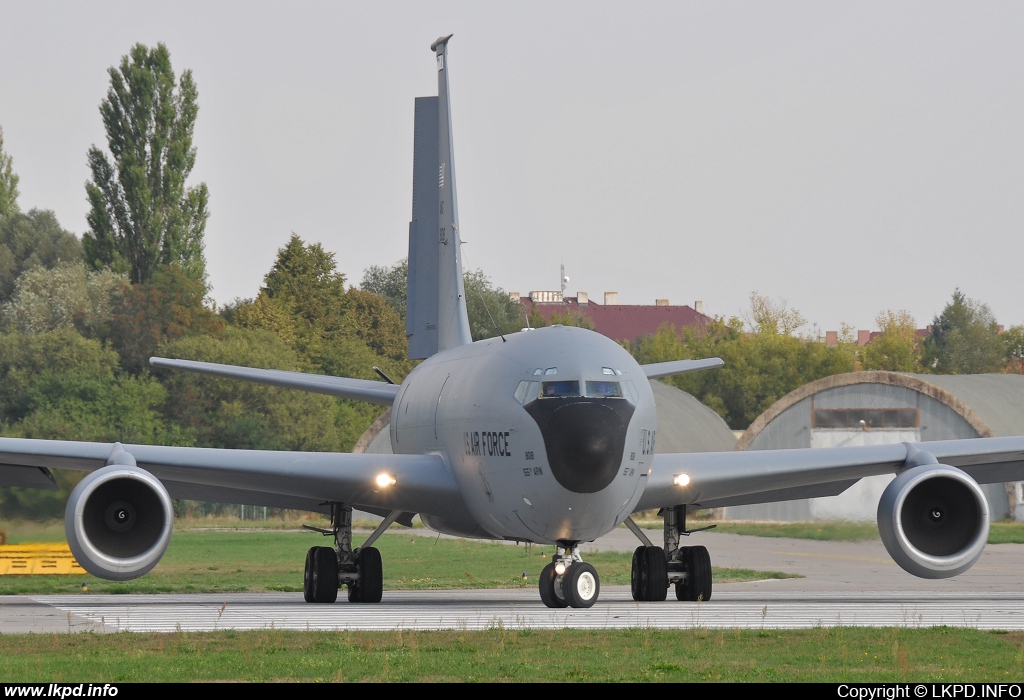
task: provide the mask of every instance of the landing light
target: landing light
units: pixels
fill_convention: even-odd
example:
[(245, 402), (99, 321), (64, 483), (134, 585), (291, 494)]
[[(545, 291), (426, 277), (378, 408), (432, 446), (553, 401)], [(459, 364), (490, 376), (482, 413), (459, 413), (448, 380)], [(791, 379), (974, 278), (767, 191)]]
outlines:
[(684, 487), (690, 483), (690, 479), (689, 475), (684, 473), (675, 476), (674, 483), (679, 486)]
[(392, 475), (385, 473), (381, 473), (375, 479), (377, 486), (381, 488), (385, 488), (393, 485), (396, 483), (396, 479)]
[(564, 574), (566, 569), (566, 565), (562, 562), (558, 562), (555, 566), (555, 570), (556, 574), (560, 576)]

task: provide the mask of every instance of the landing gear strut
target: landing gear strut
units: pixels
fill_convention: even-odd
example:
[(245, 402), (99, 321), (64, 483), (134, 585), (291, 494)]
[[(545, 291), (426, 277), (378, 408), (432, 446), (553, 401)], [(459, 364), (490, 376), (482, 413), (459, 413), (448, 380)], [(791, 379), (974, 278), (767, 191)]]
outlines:
[(376, 540), (400, 515), (399, 511), (392, 512), (373, 532), (360, 548), (352, 549), (352, 508), (340, 503), (331, 503), (331, 529), (305, 527), (334, 538), (335, 547), (312, 547), (307, 553), (304, 574), (304, 600), (311, 603), (334, 603), (341, 585), (348, 585), (348, 601), (356, 603), (376, 603), (381, 601), (383, 589), (383, 573), (382, 560), (379, 550), (371, 546)]
[(545, 566), (540, 575), (539, 589), (542, 602), (549, 608), (589, 608), (596, 602), (600, 589), (599, 577), (594, 567), (581, 559), (576, 541), (557, 545), (556, 553), (552, 558), (552, 562)]
[(631, 591), (634, 601), (662, 601), (666, 599), (668, 587), (674, 584), (677, 599), (681, 601), (706, 601), (710, 599), (712, 590), (712, 579), (710, 555), (704, 546), (679, 547), (680, 537), (691, 534), (686, 529), (686, 505), (664, 508), (661, 513), (664, 519), (664, 548), (653, 545), (644, 532), (629, 518), (625, 523), (644, 544), (634, 551), (631, 572)]

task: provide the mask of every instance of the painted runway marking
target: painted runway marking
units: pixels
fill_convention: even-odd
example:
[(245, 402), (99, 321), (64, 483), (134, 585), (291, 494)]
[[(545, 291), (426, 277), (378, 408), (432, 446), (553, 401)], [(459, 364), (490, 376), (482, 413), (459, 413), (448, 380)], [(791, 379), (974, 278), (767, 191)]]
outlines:
[(673, 629), (789, 629), (838, 626), (963, 627), (986, 629), (1024, 630), (1024, 595), (1015, 593), (976, 594), (972, 596), (925, 593), (875, 594), (723, 593), (706, 603), (635, 603), (627, 591), (602, 591), (601, 600), (590, 610), (545, 609), (532, 589), (507, 591), (388, 591), (380, 605), (358, 605), (341, 602), (330, 605), (306, 605), (299, 594), (252, 594), (32, 596), (34, 600), (91, 623), (97, 631), (154, 631), (158, 632), (267, 629), (312, 630), (563, 629), (660, 628)]

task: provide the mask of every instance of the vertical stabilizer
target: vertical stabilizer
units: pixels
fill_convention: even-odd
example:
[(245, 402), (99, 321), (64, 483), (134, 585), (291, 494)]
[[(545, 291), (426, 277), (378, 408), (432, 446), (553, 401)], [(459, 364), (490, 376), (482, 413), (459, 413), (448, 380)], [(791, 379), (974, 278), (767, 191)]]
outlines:
[(407, 331), (411, 359), (421, 359), (444, 350), (471, 342), (465, 296), (461, 255), (447, 74), (447, 43), (451, 35), (437, 40), (431, 47), (436, 53), (438, 76), (438, 97), (416, 98), (414, 153), (413, 215), (409, 232), (409, 267), (407, 305)]

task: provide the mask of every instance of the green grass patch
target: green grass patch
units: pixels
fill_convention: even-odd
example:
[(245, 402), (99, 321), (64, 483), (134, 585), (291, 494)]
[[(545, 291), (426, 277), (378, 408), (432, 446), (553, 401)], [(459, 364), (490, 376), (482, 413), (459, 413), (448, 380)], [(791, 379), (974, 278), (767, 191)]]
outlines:
[(944, 628), (838, 628), (785, 631), (759, 630), (532, 630), (349, 632), (285, 632), (279, 631), (148, 634), (54, 634), (0, 635), (0, 676), (7, 682), (205, 682), (222, 681), (431, 682), (508, 681), (721, 682), (1014, 682), (1024, 674), (1024, 635)]
[[(879, 536), (876, 523), (837, 521), (789, 522), (709, 521), (707, 524), (715, 524), (714, 532), (752, 536), (781, 538), (779, 537), (828, 541), (844, 541), (848, 542), (878, 540)], [(1007, 543), (1024, 544), (1024, 522), (1002, 521), (991, 523), (988, 544), (1003, 544)], [(646, 528), (661, 528), (660, 521), (644, 520), (642, 526)]]
[[(311, 531), (251, 530), (194, 530), (176, 531), (162, 560), (152, 572), (134, 581), (120, 582), (106, 581), (92, 576), (20, 575), (0, 576), (0, 594), (76, 593), (84, 582), (92, 593), (171, 593), (301, 591), (305, 553), (309, 547), (329, 544), (331, 540)], [(383, 535), (377, 543), (385, 562), (385, 590), (419, 589), (534, 588), (540, 571), (554, 552), (553, 547), (519, 546), (491, 542), (425, 537), (418, 533), (399, 531)], [(597, 568), (604, 585), (629, 584), (631, 553), (602, 552), (588, 554), (585, 558)], [(721, 583), (791, 576), (777, 572), (761, 572), (738, 569), (714, 569), (715, 581)], [(355, 543), (362, 541), (357, 533)]]

